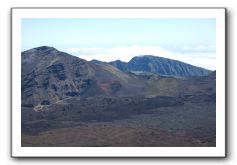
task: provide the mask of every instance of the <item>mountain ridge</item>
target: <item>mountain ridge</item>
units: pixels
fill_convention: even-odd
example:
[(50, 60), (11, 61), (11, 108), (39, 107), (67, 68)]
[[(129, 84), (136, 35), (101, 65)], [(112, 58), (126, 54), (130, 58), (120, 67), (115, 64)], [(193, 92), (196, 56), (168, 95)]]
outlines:
[[(22, 106), (34, 107), (38, 107), (38, 110), (45, 106), (59, 102), (60, 102), (71, 97), (85, 98), (98, 96), (111, 97), (142, 97), (171, 96), (177, 96), (184, 95), (183, 89), (186, 89), (187, 93), (193, 91), (186, 87), (195, 88), (197, 92), (202, 93), (208, 88), (212, 89), (209, 82), (211, 79), (206, 80), (205, 75), (198, 78), (177, 77), (167, 76), (163, 76), (156, 74), (136, 74), (129, 72), (125, 72), (112, 65), (105, 63), (102, 65), (97, 65), (92, 62), (87, 61), (63, 52), (51, 47), (42, 46), (22, 52), (22, 75), (21, 73), (22, 84), (21, 88), (22, 94)], [(193, 79), (202, 81), (208, 85), (198, 87), (198, 85)]]
[(104, 64), (106, 63), (111, 65), (123, 71), (128, 72), (154, 73), (155, 74), (171, 76), (203, 76), (208, 74), (212, 72), (211, 71), (206, 69), (188, 64), (181, 61), (171, 59), (167, 58), (150, 55), (144, 55), (140, 56), (136, 56), (132, 58), (129, 62), (124, 62), (120, 60), (113, 61), (109, 62), (105, 62), (97, 60), (92, 60), (90, 61), (96, 64)]
[(31, 106), (35, 107), (39, 105), (45, 105), (54, 103), (69, 97), (88, 97), (96, 95), (119, 95), (140, 94), (143, 84), (137, 76), (125, 73), (110, 65), (99, 66), (87, 61), (52, 48), (43, 46), (44, 47), (39, 47), (22, 52), (22, 68), (21, 73), (22, 84), (21, 88), (22, 94), (22, 106)]

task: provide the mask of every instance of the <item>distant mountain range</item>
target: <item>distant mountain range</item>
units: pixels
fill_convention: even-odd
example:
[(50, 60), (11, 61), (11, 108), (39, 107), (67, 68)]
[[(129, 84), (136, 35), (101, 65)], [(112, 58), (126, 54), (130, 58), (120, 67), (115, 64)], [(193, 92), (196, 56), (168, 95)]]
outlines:
[(138, 56), (134, 57), (128, 62), (127, 63), (119, 60), (114, 61), (106, 63), (106, 62), (95, 60), (90, 61), (96, 64), (109, 64), (125, 72), (132, 72), (137, 74), (144, 73), (150, 73), (169, 76), (200, 76), (207, 75), (212, 72), (211, 71), (203, 68), (194, 66), (183, 62), (166, 58), (149, 55), (146, 55), (142, 56)]
[[(120, 61), (116, 61), (109, 63), (109, 64), (97, 61), (90, 62), (60, 51), (59, 51), (52, 47), (42, 46), (22, 52), (22, 72), (21, 76), (22, 80), (22, 107), (33, 107), (37, 110), (40, 110), (48, 105), (56, 103), (71, 97), (77, 97), (84, 98), (96, 96), (110, 96), (127, 97), (140, 96), (144, 97), (167, 96), (180, 96), (194, 91), (200, 94), (207, 91), (215, 92), (215, 81), (206, 74), (211, 73), (212, 78), (215, 73), (210, 71), (177, 61), (153, 56), (134, 57), (128, 64)], [(161, 76), (157, 74), (136, 74), (129, 72), (125, 72), (122, 70), (129, 71), (133, 67), (132, 71), (141, 72), (161, 73), (167, 76)], [(176, 75), (180, 76), (195, 75), (206, 75), (208, 76), (194, 77), (170, 77), (166, 75)], [(201, 81), (203, 84), (199, 84)]]

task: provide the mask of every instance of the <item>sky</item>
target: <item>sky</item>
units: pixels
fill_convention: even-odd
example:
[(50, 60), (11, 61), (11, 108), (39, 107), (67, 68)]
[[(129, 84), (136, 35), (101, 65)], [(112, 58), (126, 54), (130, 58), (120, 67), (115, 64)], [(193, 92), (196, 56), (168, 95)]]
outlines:
[(87, 60), (95, 59), (105, 61), (111, 61), (119, 59), (128, 62), (132, 57), (140, 55), (154, 55), (178, 60), (189, 63), (193, 65), (203, 67), (208, 69), (215, 70), (216, 47), (216, 23), (215, 19), (203, 18), (195, 18), (191, 19), (179, 18), (172, 19), (168, 18), (160, 19), (162, 18), (111, 18), (79, 18), (72, 19), (68, 18), (64, 19), (60, 18), (24, 18), (22, 20), (21, 35), (22, 51), (36, 47), (45, 45), (54, 47), (59, 50), (63, 51)]

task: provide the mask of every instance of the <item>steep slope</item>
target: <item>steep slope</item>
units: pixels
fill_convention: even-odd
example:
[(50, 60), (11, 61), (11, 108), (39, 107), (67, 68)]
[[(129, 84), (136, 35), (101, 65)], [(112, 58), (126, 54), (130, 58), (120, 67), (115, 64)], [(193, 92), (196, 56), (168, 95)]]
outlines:
[[(35, 107), (36, 110), (48, 105), (73, 97), (87, 97), (99, 95), (122, 95), (127, 92), (133, 94), (138, 94), (139, 90), (142, 86), (141, 83), (135, 75), (129, 75), (109, 65), (104, 65), (102, 66), (96, 65), (79, 58), (57, 50), (51, 47), (43, 46), (22, 52), (22, 90), (22, 107)], [(132, 85), (136, 82), (136, 85)]]
[(149, 56), (140, 56), (132, 58), (129, 62), (128, 65), (129, 70), (136, 71), (142, 71), (146, 72), (157, 73), (161, 75), (165, 75), (184, 76), (201, 76), (210, 73), (208, 70), (190, 65), (176, 60), (173, 60), (161, 57)]
[(48, 105), (52, 103), (63, 99), (67, 97), (79, 95), (86, 91), (88, 87), (91, 83), (90, 78), (95, 74), (93, 68), (85, 60), (79, 59), (63, 52), (60, 52), (55, 49), (51, 47), (42, 46), (42, 47), (35, 48), (24, 52), (22, 52), (22, 90), (22, 106), (31, 106), (33, 107), (43, 105)]
[[(118, 60), (107, 63), (121, 70), (126, 72), (143, 73), (153, 73), (161, 75), (172, 76), (201, 76), (209, 74), (212, 71), (202, 68), (198, 67), (182, 62), (179, 61), (166, 58), (148, 55), (144, 55), (146, 56), (137, 56), (131, 59), (128, 63)], [(103, 64), (106, 62), (102, 62), (97, 60), (96, 61), (92, 60), (93, 63), (98, 64)]]

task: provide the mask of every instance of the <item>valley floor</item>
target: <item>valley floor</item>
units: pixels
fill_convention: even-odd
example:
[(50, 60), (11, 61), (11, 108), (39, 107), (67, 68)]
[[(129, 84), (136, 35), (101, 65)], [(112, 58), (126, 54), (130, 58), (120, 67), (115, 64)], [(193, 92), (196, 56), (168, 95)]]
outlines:
[[(125, 99), (126, 102), (116, 99), (102, 101), (104, 106), (101, 111), (99, 105), (94, 112), (98, 116), (102, 115), (102, 118), (93, 118), (93, 114), (92, 112), (88, 114), (82, 109), (71, 107), (70, 118), (71, 120), (67, 120), (67, 116), (70, 112), (65, 112), (65, 109), (61, 110), (64, 115), (58, 116), (54, 116), (54, 111), (45, 113), (46, 112), (33, 112), (27, 116), (23, 116), (23, 121), (27, 121), (22, 124), (22, 146), (29, 147), (87, 147), (93, 147), (97, 146), (104, 147), (106, 146), (117, 147), (199, 147), (216, 146), (216, 117), (215, 96), (207, 96), (188, 96), (181, 99), (173, 98), (167, 99), (171, 101), (161, 106), (155, 106), (163, 98), (145, 99), (145, 101), (138, 100), (133, 102)], [(86, 100), (87, 108), (96, 107), (96, 101), (92, 99), (94, 101)], [(127, 115), (120, 115), (118, 109), (130, 111)], [(138, 110), (144, 103), (148, 108), (147, 110)], [(112, 101), (113, 103), (113, 107), (107, 107), (111, 104), (105, 104)], [(151, 104), (155, 102), (154, 107), (151, 105), (147, 106), (147, 102)], [(73, 113), (75, 110), (80, 118), (76, 118), (76, 113)], [(81, 104), (75, 107), (83, 107)], [(112, 115), (112, 120), (107, 120), (107, 118), (111, 118)], [(48, 123), (45, 125), (41, 125), (41, 123)], [(142, 103), (142, 105), (137, 105), (137, 103)], [(113, 118), (113, 116), (118, 116), (118, 118)], [(130, 109), (133, 104), (134, 108)], [(130, 108), (126, 108), (129, 104)], [(71, 116), (75, 116), (74, 120)], [(106, 109), (109, 108), (111, 112)]]

